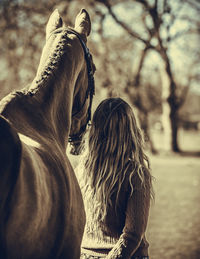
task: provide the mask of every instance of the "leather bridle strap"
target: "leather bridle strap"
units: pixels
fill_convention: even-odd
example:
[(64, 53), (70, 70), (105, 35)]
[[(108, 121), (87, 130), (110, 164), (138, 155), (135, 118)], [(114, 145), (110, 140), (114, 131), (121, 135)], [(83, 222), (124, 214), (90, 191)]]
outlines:
[(90, 52), (85, 43), (77, 32), (72, 29), (68, 29), (67, 31), (69, 34), (73, 34), (77, 36), (80, 42), (84, 52), (85, 60), (87, 65), (88, 79), (88, 87), (86, 93), (85, 98), (80, 110), (72, 114), (72, 117), (76, 116), (83, 108), (89, 96), (90, 96), (90, 102), (88, 108), (88, 115), (86, 123), (83, 127), (81, 127), (80, 131), (78, 134), (72, 135), (69, 136), (69, 142), (80, 141), (82, 135), (86, 129), (88, 123), (91, 119), (91, 111), (93, 96), (95, 93), (95, 88), (93, 72), (92, 64), (91, 60), (92, 60)]

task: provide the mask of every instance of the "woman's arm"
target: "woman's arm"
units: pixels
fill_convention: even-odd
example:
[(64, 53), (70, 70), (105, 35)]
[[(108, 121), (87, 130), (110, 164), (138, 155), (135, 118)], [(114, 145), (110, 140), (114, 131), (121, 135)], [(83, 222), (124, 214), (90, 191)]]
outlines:
[(127, 206), (126, 215), (125, 225), (122, 233), (117, 243), (109, 253), (105, 259), (116, 259), (120, 258), (127, 259), (132, 257), (136, 251), (139, 246), (142, 239), (144, 235), (146, 230), (149, 213), (150, 201), (150, 190), (143, 187), (139, 189), (135, 189), (130, 197), (129, 197)]

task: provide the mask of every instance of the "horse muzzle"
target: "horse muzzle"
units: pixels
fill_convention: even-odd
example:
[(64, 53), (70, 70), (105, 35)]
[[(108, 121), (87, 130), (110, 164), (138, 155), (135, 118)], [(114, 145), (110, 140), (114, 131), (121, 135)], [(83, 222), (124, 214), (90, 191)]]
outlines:
[(70, 142), (70, 154), (75, 155), (80, 155), (84, 149), (84, 142), (86, 141), (79, 140), (81, 141), (76, 141)]

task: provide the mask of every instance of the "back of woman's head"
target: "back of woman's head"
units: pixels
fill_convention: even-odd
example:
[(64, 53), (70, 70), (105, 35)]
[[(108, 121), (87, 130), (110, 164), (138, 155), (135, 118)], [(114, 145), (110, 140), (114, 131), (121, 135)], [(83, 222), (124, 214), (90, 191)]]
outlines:
[[(85, 176), (87, 184), (90, 190), (91, 195), (95, 197), (101, 211), (101, 217), (104, 218), (106, 214), (106, 210), (109, 205), (112, 205), (111, 194), (116, 193), (116, 200), (114, 206), (116, 206), (120, 189), (125, 178), (128, 174), (131, 189), (133, 189), (133, 185), (132, 181), (133, 175), (137, 173), (141, 181), (141, 185), (145, 180), (145, 171), (148, 171), (149, 164), (146, 156), (143, 151), (143, 145), (141, 132), (138, 126), (132, 109), (129, 104), (120, 98), (108, 98), (100, 103), (93, 115), (92, 123), (89, 135), (88, 148), (85, 166)], [(130, 163), (132, 163), (134, 170), (130, 172)]]
[(102, 150), (105, 157), (107, 153), (117, 159), (119, 154), (121, 159), (131, 158), (133, 156), (138, 156), (139, 149), (142, 143), (142, 139), (140, 131), (137, 125), (135, 117), (133, 112), (130, 106), (125, 101), (120, 98), (110, 98), (101, 102), (97, 108), (94, 114), (89, 138), (89, 142), (90, 148), (98, 148)]

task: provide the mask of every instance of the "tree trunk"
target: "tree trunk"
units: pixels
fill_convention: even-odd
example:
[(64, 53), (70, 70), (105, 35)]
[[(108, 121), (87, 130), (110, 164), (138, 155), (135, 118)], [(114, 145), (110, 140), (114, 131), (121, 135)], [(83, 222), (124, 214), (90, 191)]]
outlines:
[(163, 129), (163, 133), (162, 138), (163, 142), (162, 145), (162, 149), (165, 151), (171, 151), (172, 149), (171, 143), (172, 141), (172, 132), (170, 116), (170, 106), (168, 102), (168, 98), (170, 94), (170, 83), (168, 74), (167, 74), (165, 69), (164, 66), (160, 66), (161, 81), (162, 93), (162, 110), (161, 121)]
[(178, 114), (179, 104), (177, 100), (176, 91), (175, 91), (177, 87), (172, 73), (170, 61), (166, 51), (161, 44), (162, 50), (161, 54), (164, 60), (165, 64), (165, 70), (169, 80), (169, 95), (167, 99), (170, 109), (170, 115), (171, 135), (171, 147), (172, 151), (176, 152), (180, 152), (180, 150), (178, 146)]
[(155, 147), (154, 145), (150, 131), (149, 122), (148, 113), (143, 111), (139, 110), (138, 116), (140, 123), (141, 128), (144, 132), (144, 137), (145, 143), (146, 141), (149, 145), (149, 147), (151, 151), (153, 154), (157, 154), (158, 152)]
[(172, 137), (171, 141), (172, 149), (174, 152), (180, 152), (180, 149), (178, 143), (178, 110), (172, 105), (171, 104), (170, 118), (172, 133)]

